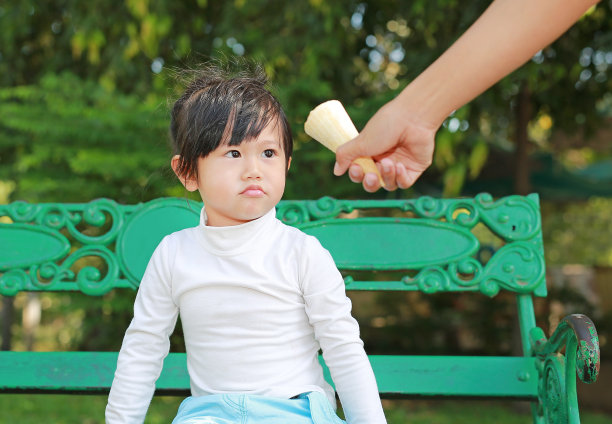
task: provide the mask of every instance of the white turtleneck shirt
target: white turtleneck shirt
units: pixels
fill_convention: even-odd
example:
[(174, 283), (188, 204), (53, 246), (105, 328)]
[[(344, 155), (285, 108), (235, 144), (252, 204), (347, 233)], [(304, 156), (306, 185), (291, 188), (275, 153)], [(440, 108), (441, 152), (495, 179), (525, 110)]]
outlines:
[(208, 227), (203, 209), (200, 225), (166, 236), (153, 253), (140, 285), (134, 307), (134, 317), (124, 337), (106, 411), (106, 423), (130, 423), (143, 422), (169, 347), (169, 339), (180, 313), (184, 334), (192, 396), (225, 393), (243, 393), (285, 398), (312, 391), (323, 392), (335, 406), (334, 390), (324, 379), (318, 356), (319, 348), (330, 371), (349, 424), (366, 424), (386, 423), (373, 373), (360, 338), (358, 324), (351, 315), (351, 303), (345, 293), (344, 282), (330, 255), (315, 238), (280, 222), (273, 209), (262, 217), (241, 225), (222, 227)]

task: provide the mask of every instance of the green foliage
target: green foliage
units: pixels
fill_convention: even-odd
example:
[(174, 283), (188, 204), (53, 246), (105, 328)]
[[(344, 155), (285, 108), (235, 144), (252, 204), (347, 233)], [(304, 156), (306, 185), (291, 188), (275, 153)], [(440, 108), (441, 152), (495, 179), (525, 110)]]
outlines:
[(167, 114), (164, 105), (143, 103), (135, 97), (108, 92), (98, 84), (80, 79), (70, 73), (44, 76), (37, 86), (24, 86), (0, 89), (0, 159), (3, 165), (0, 169), (0, 180), (13, 180), (16, 184), (11, 197), (35, 202), (48, 201), (87, 201), (99, 197), (110, 197), (122, 202), (137, 202), (169, 193), (170, 187), (176, 184), (174, 176), (167, 173), (170, 153), (167, 143)]
[[(88, 396), (62, 395), (25, 395), (5, 394), (0, 396), (0, 405), (3, 411), (1, 415), (3, 422), (12, 423), (31, 424), (43, 422), (62, 424), (104, 424), (104, 413), (107, 401), (107, 396), (97, 395)], [(145, 423), (150, 424), (167, 424), (173, 419), (183, 398), (177, 397), (153, 397)]]
[[(385, 400), (383, 405), (388, 424), (469, 424), (477, 422), (495, 423), (500, 424), (521, 424), (531, 421), (530, 413), (518, 411), (498, 402), (458, 401), (430, 402), (416, 401)], [(1, 395), (0, 400), (0, 407), (7, 422), (26, 424), (37, 424), (43, 421), (66, 424), (96, 424), (104, 422), (103, 417), (107, 396), (81, 396), (76, 403), (74, 395)], [(173, 418), (183, 398), (177, 397), (154, 397), (151, 404), (145, 424), (169, 423)], [(581, 410), (581, 421), (585, 424), (601, 424), (608, 423), (610, 419), (609, 414)]]
[[(355, 0), (292, 2), (259, 0), (211, 1), (130, 0), (119, 4), (105, 0), (94, 0), (85, 4), (75, 0), (40, 2), (25, 0), (0, 6), (0, 86), (36, 86), (47, 75), (67, 70), (86, 81), (95, 81), (119, 99), (125, 93), (159, 102), (167, 96), (172, 84), (166, 77), (170, 68), (188, 66), (211, 57), (238, 55), (263, 61), (288, 112), (298, 145), (311, 143), (301, 128), (309, 110), (322, 101), (336, 97), (346, 104), (358, 127), (362, 127), (372, 114), (437, 57), (483, 12), (490, 2), (482, 0), (467, 3), (450, 0), (400, 2), (395, 0), (359, 1)], [(532, 113), (532, 133), (539, 134), (538, 148), (555, 151), (554, 131), (584, 132), (587, 137), (602, 125), (601, 118), (609, 114), (609, 93), (612, 88), (612, 66), (609, 62), (612, 18), (609, 3), (602, 2), (556, 42), (539, 53), (529, 63), (449, 118), (440, 133), (435, 167), (425, 175), (422, 184), (443, 184), (445, 195), (458, 195), (465, 180), (478, 177), (491, 146), (509, 146), (515, 130), (514, 111), (520, 86), (529, 88)], [(325, 187), (342, 196), (364, 196), (363, 192), (331, 176), (332, 156), (309, 146), (302, 151), (305, 157), (295, 157), (295, 171), (288, 188), (288, 197), (311, 197)], [(113, 160), (93, 151), (79, 156), (81, 172), (90, 166), (107, 166)], [(542, 131), (538, 123), (541, 117), (550, 124)], [(146, 159), (137, 156), (136, 166)], [(46, 182), (52, 192), (54, 183)]]
[(610, 215), (612, 208), (612, 200), (603, 198), (592, 198), (585, 202), (575, 203), (562, 205), (545, 203), (542, 205), (543, 217), (542, 221), (546, 258), (548, 265), (574, 263), (599, 266), (612, 266), (612, 245), (610, 241), (612, 226)]

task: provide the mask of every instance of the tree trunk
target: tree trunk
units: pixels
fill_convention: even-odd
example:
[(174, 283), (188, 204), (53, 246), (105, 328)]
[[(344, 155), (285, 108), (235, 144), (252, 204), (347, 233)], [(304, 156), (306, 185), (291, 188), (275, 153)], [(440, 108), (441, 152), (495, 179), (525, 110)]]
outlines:
[(26, 303), (23, 309), (22, 316), (22, 321), (24, 336), (24, 343), (27, 351), (33, 351), (34, 347), (36, 332), (39, 326), (41, 318), (41, 302), (38, 293), (27, 293)]
[(1, 351), (10, 351), (12, 346), (11, 344), (12, 334), (12, 328), (14, 313), (14, 297), (6, 296), (2, 298), (2, 340)]
[(514, 194), (525, 195), (531, 191), (530, 181), (530, 172), (528, 158), (528, 125), (532, 115), (531, 94), (527, 83), (523, 81), (518, 95), (515, 113), (515, 148), (516, 146), (514, 161)]
[[(527, 82), (523, 81), (518, 94), (515, 112), (515, 150), (513, 176), (513, 189), (515, 194), (521, 195), (525, 195), (529, 194), (531, 190), (530, 179), (530, 172), (528, 158), (528, 125), (532, 115), (531, 94)], [(513, 324), (512, 345), (512, 352), (514, 356), (522, 356), (523, 352), (519, 321), (517, 316)], [(527, 414), (530, 409), (529, 405), (524, 402), (514, 402), (514, 409), (519, 412)]]

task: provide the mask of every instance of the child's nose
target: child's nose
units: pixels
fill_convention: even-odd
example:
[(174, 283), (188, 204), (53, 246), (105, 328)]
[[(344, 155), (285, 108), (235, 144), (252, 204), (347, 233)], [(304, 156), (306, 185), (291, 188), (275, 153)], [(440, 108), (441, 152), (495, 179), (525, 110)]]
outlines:
[(248, 157), (245, 163), (245, 167), (243, 175), (244, 179), (257, 179), (261, 178), (260, 165), (257, 157)]

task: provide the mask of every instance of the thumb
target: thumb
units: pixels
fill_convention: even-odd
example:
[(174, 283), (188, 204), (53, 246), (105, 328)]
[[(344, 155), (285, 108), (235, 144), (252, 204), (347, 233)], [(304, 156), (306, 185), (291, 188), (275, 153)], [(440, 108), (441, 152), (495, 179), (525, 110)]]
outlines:
[(355, 159), (365, 156), (362, 151), (360, 144), (358, 143), (359, 137), (359, 136), (343, 144), (336, 149), (336, 161), (333, 172), (337, 176), (343, 175), (347, 170)]

